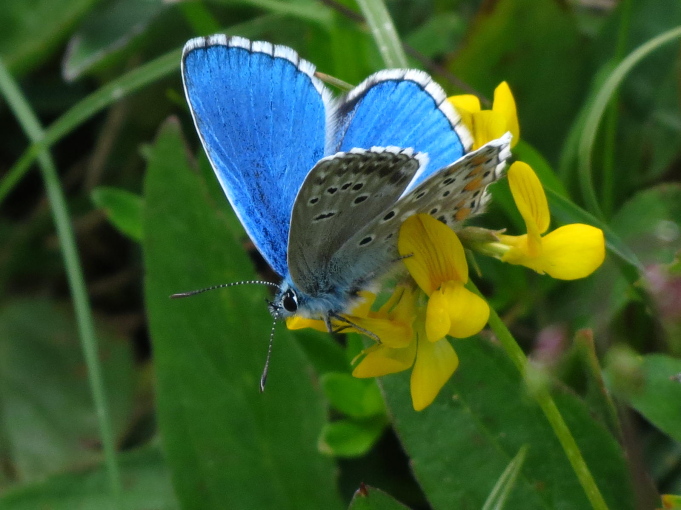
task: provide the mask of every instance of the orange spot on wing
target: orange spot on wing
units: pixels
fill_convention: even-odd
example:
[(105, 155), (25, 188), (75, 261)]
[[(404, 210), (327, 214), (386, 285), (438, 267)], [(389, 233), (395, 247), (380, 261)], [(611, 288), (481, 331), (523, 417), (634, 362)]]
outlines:
[(462, 221), (469, 216), (471, 212), (471, 208), (460, 208), (455, 214), (455, 219), (458, 221)]
[(464, 190), (468, 191), (472, 191), (477, 189), (481, 186), (482, 178), (478, 177), (473, 180), (467, 184), (464, 188)]

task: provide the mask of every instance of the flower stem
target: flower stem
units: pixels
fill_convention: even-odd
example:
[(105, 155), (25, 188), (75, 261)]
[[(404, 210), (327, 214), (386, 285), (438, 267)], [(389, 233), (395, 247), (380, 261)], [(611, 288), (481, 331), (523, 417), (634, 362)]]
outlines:
[[(576, 442), (548, 390), (544, 388), (530, 392), (537, 402), (548, 420), (564, 451), (582, 487), (594, 510), (607, 510), (608, 508), (597, 486)], [(493, 308), (490, 307), (490, 313), (489, 324), (513, 363), (525, 379), (527, 371), (527, 358), (522, 350), (508, 329)]]
[[(38, 162), (42, 174), (55, 223), (74, 305), (81, 343), (88, 371), (88, 377), (98, 420), (111, 494), (116, 508), (119, 506), (122, 489), (119, 470), (116, 458), (114, 438), (110, 420), (101, 368), (97, 350), (97, 341), (94, 329), (94, 323), (86, 289), (73, 231), (70, 221), (65, 197), (61, 188), (55, 164), (47, 150), (42, 150), (38, 156)], [(34, 113), (2, 61), (0, 59), (0, 90), (30, 140), (34, 143), (41, 142), (45, 133)]]

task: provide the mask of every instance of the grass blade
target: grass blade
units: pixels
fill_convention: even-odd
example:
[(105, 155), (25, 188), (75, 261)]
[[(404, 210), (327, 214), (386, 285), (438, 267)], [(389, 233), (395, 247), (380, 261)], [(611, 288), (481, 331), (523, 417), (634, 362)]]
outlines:
[(593, 105), (586, 118), (579, 144), (578, 160), (579, 164), (579, 179), (586, 206), (595, 216), (602, 217), (602, 213), (599, 202), (595, 192), (593, 183), (592, 160), (593, 149), (601, 120), (610, 101), (621, 83), (634, 66), (653, 51), (674, 40), (681, 37), (681, 26), (663, 33), (640, 46), (626, 57), (612, 72), (596, 96)]
[[(65, 199), (54, 163), (46, 149), (38, 154), (38, 162), (43, 176), (59, 239), (71, 293), (73, 298), (80, 339), (87, 367), (89, 381), (96, 410), (111, 493), (115, 502), (119, 502), (122, 490), (106, 396), (99, 357), (93, 319), (79, 257)], [(37, 118), (14, 80), (0, 59), (0, 90), (28, 137), (35, 143), (43, 139), (44, 133)]]
[(400, 40), (392, 20), (382, 0), (356, 0), (359, 5), (370, 28), (384, 62), (387, 68), (404, 68), (408, 67), (407, 59)]
[(521, 471), (527, 452), (527, 444), (519, 450), (517, 455), (513, 458), (496, 483), (484, 505), (481, 510), (502, 510), (508, 497), (516, 482)]

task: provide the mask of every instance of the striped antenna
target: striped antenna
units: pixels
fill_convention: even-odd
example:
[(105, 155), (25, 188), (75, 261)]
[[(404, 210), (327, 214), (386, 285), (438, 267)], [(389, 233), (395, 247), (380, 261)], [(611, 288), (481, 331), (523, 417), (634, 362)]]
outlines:
[(197, 290), (173, 294), (169, 297), (174, 299), (187, 297), (199, 294), (208, 291), (223, 288), (240, 285), (249, 284), (256, 284), (265, 285), (273, 287), (279, 288), (279, 285), (272, 282), (254, 280), (250, 280), (217, 285)]
[(269, 343), (268, 350), (264, 367), (263, 372), (261, 376), (260, 383), (260, 393), (264, 392), (268, 373), (273, 343), (274, 335), (275, 331), (276, 321), (280, 319), (278, 311), (275, 311), (274, 319), (271, 330)]

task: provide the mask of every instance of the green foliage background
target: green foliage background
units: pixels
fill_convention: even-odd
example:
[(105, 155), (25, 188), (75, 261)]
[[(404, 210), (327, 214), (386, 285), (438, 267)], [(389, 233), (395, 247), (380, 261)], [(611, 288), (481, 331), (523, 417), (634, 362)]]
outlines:
[[(680, 3), (676, 0), (567, 1), (537, 0), (396, 0), (386, 3), (412, 66), (429, 70), (450, 94), (475, 93), (488, 102), (498, 82), (508, 80), (518, 105), (522, 139), (514, 155), (532, 165), (546, 186), (555, 224), (587, 221), (605, 230), (610, 252), (603, 267), (584, 281), (562, 282), (479, 256), (476, 282), (532, 361), (523, 378), (489, 329), (472, 339), (452, 341), (462, 364), (432, 406), (418, 414), (411, 409), (406, 372), (376, 382), (350, 378), (350, 361), (363, 346), (360, 339), (278, 327), (267, 391), (257, 391), (271, 325), (261, 287), (237, 287), (178, 301), (168, 300), (171, 293), (227, 282), (272, 276), (253, 250), (203, 156), (183, 95), (178, 66), (182, 44), (193, 36), (222, 32), (291, 46), (323, 72), (355, 85), (385, 64), (364, 17), (377, 3), (327, 0), (211, 0), (168, 3), (157, 0), (4, 0), (0, 13), (0, 327), (0, 509), (350, 508), (355, 509), (508, 509), (659, 508), (659, 493), (681, 493), (681, 187)], [(539, 403), (549, 395), (555, 401), (605, 502), (601, 507), (585, 492)], [(504, 181), (493, 186), (494, 203), (478, 224), (519, 234), (523, 227)], [(634, 51), (652, 40), (645, 56)]]

